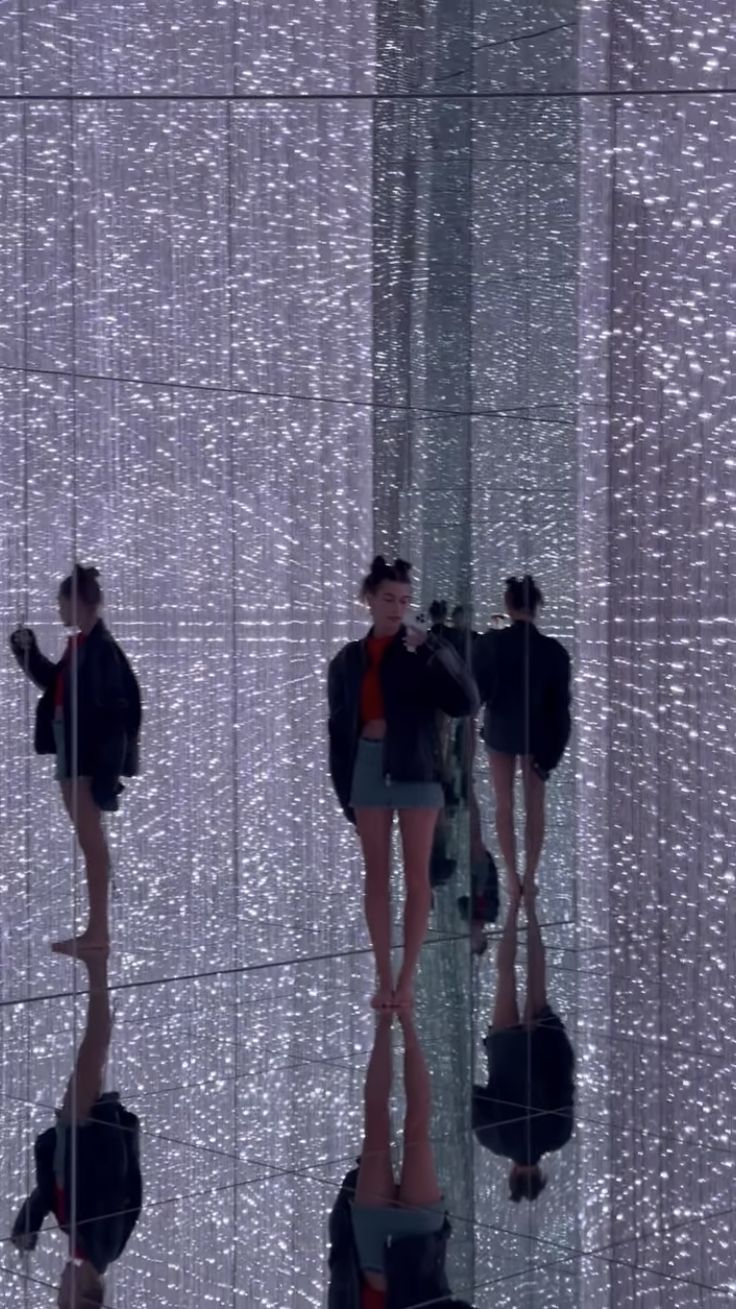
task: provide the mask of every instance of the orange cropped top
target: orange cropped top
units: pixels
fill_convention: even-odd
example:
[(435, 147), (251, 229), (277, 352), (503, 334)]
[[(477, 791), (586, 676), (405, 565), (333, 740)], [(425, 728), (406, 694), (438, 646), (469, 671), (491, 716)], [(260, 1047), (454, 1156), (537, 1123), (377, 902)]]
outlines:
[(85, 639), (81, 632), (68, 639), (67, 646), (57, 672), (54, 689), (54, 704), (56, 710), (62, 709), (64, 702), (65, 684), (66, 678), (70, 676), (74, 650), (80, 651)]
[(387, 1292), (383, 1290), (378, 1290), (370, 1286), (363, 1280), (361, 1288), (361, 1309), (386, 1309), (387, 1299)]
[(394, 637), (379, 638), (371, 636), (367, 641), (368, 664), (361, 687), (361, 722), (363, 726), (370, 722), (382, 719), (386, 716), (380, 678), (381, 663), (388, 647), (392, 644)]

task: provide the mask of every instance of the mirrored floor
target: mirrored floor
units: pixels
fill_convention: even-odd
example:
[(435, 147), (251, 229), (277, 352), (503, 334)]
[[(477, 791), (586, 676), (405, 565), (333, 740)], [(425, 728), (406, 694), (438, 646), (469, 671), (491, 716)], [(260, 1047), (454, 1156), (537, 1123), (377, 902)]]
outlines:
[[(535, 906), (503, 907), (483, 955), (470, 955), (467, 932), (452, 916), (452, 889), (436, 896), (434, 931), (422, 954), (415, 1014), (376, 1018), (369, 1005), (374, 966), (360, 930), (351, 949), (285, 960), (252, 957), (248, 966), (202, 969), (198, 975), (112, 978), (104, 956), (50, 962), (47, 993), (5, 999), (2, 1008), (2, 1306), (55, 1304), (71, 1240), (96, 1250), (106, 1271), (103, 1304), (127, 1309), (242, 1305), (268, 1307), (380, 1304), (361, 1297), (360, 1270), (385, 1237), (399, 1269), (401, 1306), (464, 1304), (478, 1308), (586, 1304), (693, 1306), (733, 1302), (733, 1086), (723, 1052), (660, 1042), (596, 1013), (597, 995), (612, 976), (606, 949), (582, 948), (572, 922), (545, 920)], [(59, 1177), (75, 1193), (81, 1236), (58, 1231)], [(667, 1080), (679, 1088), (666, 1119), (653, 1117)]]

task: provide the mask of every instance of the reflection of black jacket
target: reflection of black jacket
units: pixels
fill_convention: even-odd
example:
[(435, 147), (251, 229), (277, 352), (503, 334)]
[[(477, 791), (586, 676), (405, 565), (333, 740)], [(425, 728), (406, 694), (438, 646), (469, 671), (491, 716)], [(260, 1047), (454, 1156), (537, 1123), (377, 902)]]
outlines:
[[(138, 683), (127, 659), (101, 619), (87, 636), (76, 656), (77, 682), (78, 774), (92, 777), (96, 795), (112, 796), (116, 793), (119, 776), (137, 776), (139, 766), (138, 745), (142, 714)], [(53, 662), (42, 655), (34, 641), (27, 653), (12, 645), (17, 662), (44, 693), (37, 705), (34, 744), (35, 752), (43, 755), (56, 753), (53, 728), (55, 685), (62, 664)], [(70, 743), (74, 740), (72, 713), (72, 670), (70, 666), (65, 679), (64, 720), (65, 740)]]
[[(64, 1190), (69, 1203), (76, 1193), (76, 1220), (75, 1241), (78, 1249), (101, 1275), (122, 1253), (140, 1217), (142, 1201), (142, 1183), (139, 1159), (139, 1121), (135, 1115), (125, 1110), (114, 1093), (102, 1097), (92, 1108), (89, 1119), (76, 1129), (76, 1190), (72, 1184), (72, 1136), (67, 1145)], [(36, 1186), (20, 1210), (14, 1224), (13, 1235), (31, 1234), (33, 1248), (45, 1218), (54, 1211), (55, 1193), (54, 1161), (57, 1131), (65, 1129), (59, 1123), (38, 1136), (34, 1145)], [(69, 1224), (62, 1228), (68, 1234)]]
[[(404, 645), (406, 629), (402, 628), (386, 652), (381, 663), (380, 676), (386, 722), (383, 762), (385, 776), (396, 782), (433, 782), (443, 780), (443, 770), (437, 722), (438, 711), (453, 717), (463, 717), (476, 712), (479, 704), (477, 690), (471, 673), (448, 644), (432, 636), (413, 654)], [(360, 701), (362, 682), (368, 666), (366, 639), (347, 644), (330, 663), (328, 679), (330, 772), (338, 799), (346, 815), (352, 818), (349, 804), (353, 772), (361, 730)]]
[(484, 734), (487, 746), (512, 753), (530, 754), (544, 771), (551, 772), (560, 762), (570, 736), (571, 663), (569, 655), (560, 642), (542, 634), (533, 623), (517, 622), (507, 629), (485, 633), (474, 645), (473, 666), (482, 701), (486, 707)]
[(480, 1143), (493, 1153), (523, 1165), (536, 1165), (544, 1154), (561, 1149), (571, 1137), (574, 1123), (574, 1077), (575, 1055), (563, 1024), (553, 1010), (545, 1009), (537, 1025), (529, 1029), (523, 1026), (489, 1031), (485, 1041), (488, 1054), (489, 1073), (487, 1086), (474, 1086), (472, 1109), (473, 1127)]
[[(451, 1294), (445, 1272), (447, 1246), (451, 1225), (446, 1221), (444, 1227), (436, 1233), (393, 1240), (385, 1249), (385, 1267), (387, 1283), (386, 1309), (406, 1309), (417, 1304), (429, 1303)], [(329, 1261), (330, 1277), (327, 1309), (361, 1309), (361, 1274), (353, 1234), (351, 1208), (358, 1176), (357, 1168), (347, 1174), (329, 1219)]]
[(475, 643), (478, 638), (478, 633), (470, 630), (465, 630), (450, 626), (444, 623), (433, 624), (430, 630), (433, 635), (448, 642), (464, 660), (472, 659), (472, 652)]

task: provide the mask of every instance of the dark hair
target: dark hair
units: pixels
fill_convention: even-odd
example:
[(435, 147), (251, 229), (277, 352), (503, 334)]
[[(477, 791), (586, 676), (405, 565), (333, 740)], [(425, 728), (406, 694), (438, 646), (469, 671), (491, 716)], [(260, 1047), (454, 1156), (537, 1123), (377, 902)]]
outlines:
[[(489, 1150), (493, 1149), (493, 1139), (496, 1122), (496, 1099), (489, 1086), (474, 1084), (471, 1099), (471, 1117), (473, 1133), (479, 1145)], [(536, 1199), (546, 1187), (547, 1181), (540, 1168), (535, 1165), (532, 1171), (518, 1173), (513, 1169), (509, 1176), (510, 1200), (518, 1204), (524, 1197), (531, 1202)], [(519, 1166), (523, 1168), (529, 1167), (520, 1161)]]
[(101, 605), (103, 601), (103, 595), (99, 583), (99, 570), (95, 567), (84, 567), (79, 564), (75, 564), (73, 572), (61, 582), (59, 592), (60, 596), (66, 599), (72, 599), (76, 594), (76, 599), (91, 608)]
[(369, 574), (363, 580), (360, 595), (363, 600), (375, 594), (382, 583), (387, 581), (402, 584), (412, 584), (410, 576), (412, 565), (405, 561), (397, 558), (392, 565), (387, 564), (385, 558), (379, 555), (374, 558)]
[(535, 1201), (547, 1186), (547, 1180), (539, 1167), (535, 1166), (532, 1171), (523, 1173), (513, 1172), (509, 1175), (510, 1199), (512, 1203), (519, 1203), (523, 1198), (531, 1202)]
[(433, 624), (444, 623), (447, 617), (448, 609), (448, 605), (446, 601), (434, 600), (429, 607), (429, 617)]
[(539, 608), (543, 607), (545, 602), (541, 591), (530, 574), (520, 579), (513, 577), (507, 579), (506, 584), (505, 598), (510, 608), (535, 616)]

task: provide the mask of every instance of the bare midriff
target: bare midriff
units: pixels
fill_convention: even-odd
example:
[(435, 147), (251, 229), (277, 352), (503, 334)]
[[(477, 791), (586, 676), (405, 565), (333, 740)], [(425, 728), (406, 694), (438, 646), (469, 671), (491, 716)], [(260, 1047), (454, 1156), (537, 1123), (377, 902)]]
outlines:
[(362, 738), (373, 741), (384, 741), (386, 734), (386, 722), (383, 718), (377, 720), (373, 720), (365, 724), (362, 731)]

